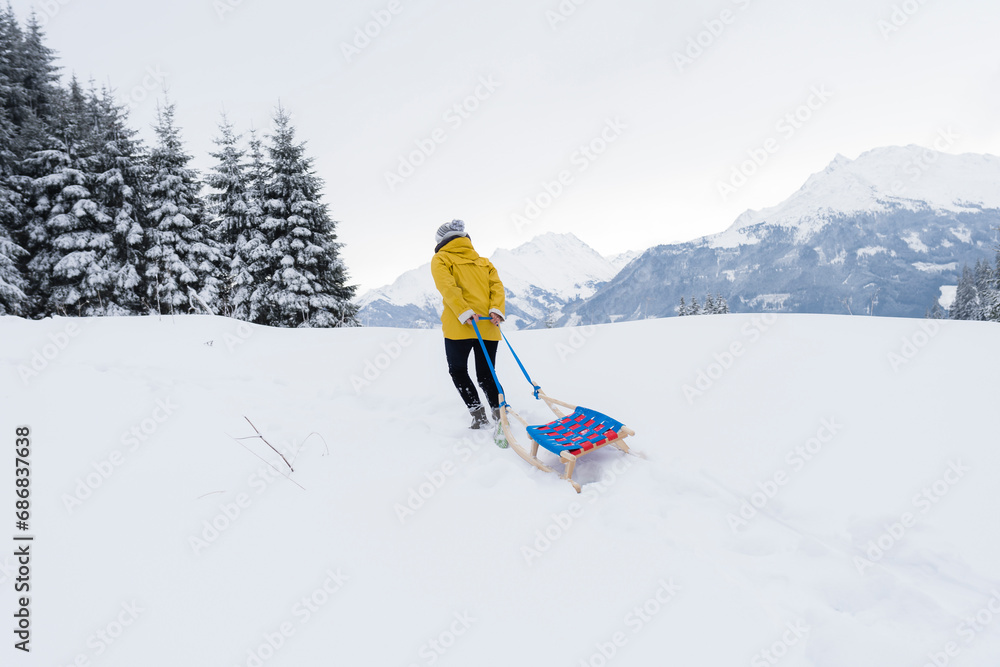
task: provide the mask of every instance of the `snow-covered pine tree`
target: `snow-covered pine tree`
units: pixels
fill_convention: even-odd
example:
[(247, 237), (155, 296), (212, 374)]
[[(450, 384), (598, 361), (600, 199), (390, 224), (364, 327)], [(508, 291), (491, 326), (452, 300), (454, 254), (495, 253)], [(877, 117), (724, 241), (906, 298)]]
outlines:
[[(26, 30), (22, 30), (9, 5), (0, 18), (0, 41), (7, 52), (9, 78), (11, 87), (9, 95), (2, 98), (11, 121), (16, 129), (14, 140), (14, 151), (20, 161), (39, 151), (59, 148), (59, 141), (53, 138), (51, 128), (62, 124), (59, 116), (66, 93), (58, 84), (59, 67), (55, 65), (56, 56), (53, 50), (44, 45), (44, 34), (35, 14), (31, 15)], [(23, 180), (22, 196), (29, 196), (30, 180)]]
[(988, 274), (986, 280), (985, 290), (982, 296), (983, 305), (982, 310), (984, 319), (988, 321), (1000, 322), (1000, 247), (998, 247), (995, 262), (992, 267), (987, 264)]
[[(219, 149), (211, 154), (218, 162), (206, 178), (206, 183), (215, 190), (206, 196), (215, 237), (219, 241), (224, 261), (221, 280), (220, 313), (246, 321), (250, 316), (250, 298), (255, 282), (251, 269), (253, 258), (259, 255), (265, 242), (260, 226), (262, 218), (260, 201), (250, 189), (248, 170), (252, 167), (258, 170), (263, 169), (260, 142), (256, 141), (255, 162), (248, 166), (244, 161), (245, 153), (239, 146), (240, 137), (236, 133), (224, 113), (219, 126), (220, 136), (214, 140)], [(260, 174), (258, 182), (262, 183), (264, 176)]]
[(247, 166), (247, 184), (248, 200), (251, 207), (250, 212), (251, 216), (256, 215), (263, 219), (263, 206), (269, 171), (269, 166), (264, 152), (262, 139), (258, 135), (256, 129), (250, 127), (248, 140), (249, 156), (249, 162)]
[(45, 45), (45, 37), (41, 24), (33, 11), (28, 19), (19, 50), (20, 57), (17, 65), (23, 70), (22, 86), (26, 94), (26, 104), (41, 120), (52, 120), (61, 113), (62, 103), (62, 90), (58, 87), (59, 67), (55, 65), (56, 57), (54, 50)]
[(69, 185), (59, 194), (66, 207), (61, 215), (51, 216), (48, 221), (51, 250), (57, 260), (52, 269), (52, 283), (45, 314), (58, 313), (89, 316), (106, 314), (112, 298), (112, 277), (108, 267), (112, 246), (113, 221), (94, 196), (92, 166), (100, 142), (97, 131), (98, 124), (75, 75), (70, 82), (68, 98), (64, 102), (57, 134), (66, 148), (71, 168), (65, 172)]
[(50, 254), (50, 236), (46, 222), (50, 213), (59, 203), (69, 165), (69, 156), (62, 150), (41, 150), (33, 153), (18, 165), (21, 173), (19, 190), (23, 193), (24, 205), (20, 222), (20, 228), (16, 230), (14, 240), (26, 250), (23, 271), (27, 281), (28, 317), (43, 317), (44, 311), (42, 307), (48, 299), (52, 268), (58, 259)]
[(0, 7), (0, 82), (0, 86), (5, 86), (1, 89), (4, 94), (3, 100), (5, 109), (13, 102), (8, 96), (10, 91), (6, 87), (12, 85), (15, 78), (14, 69), (14, 51), (20, 40), (19, 34), (20, 29), (10, 3), (6, 7)]
[(25, 251), (14, 243), (8, 231), (5, 220), (13, 219), (17, 214), (17, 206), (8, 196), (16, 194), (0, 186), (0, 315), (22, 315), (26, 314), (27, 297), (25, 292), (26, 282), (19, 266), (19, 262)]
[(715, 314), (717, 313), (715, 301), (710, 292), (706, 296), (705, 305), (703, 309), (704, 314)]
[(12, 233), (20, 227), (22, 200), (12, 186), (11, 180), (14, 158), (11, 148), (11, 141), (13, 137), (13, 127), (8, 120), (6, 109), (0, 107), (0, 315), (23, 315), (27, 304), (26, 281), (18, 263), (26, 252), (12, 241)]
[(104, 315), (111, 302), (112, 282), (107, 263), (111, 247), (112, 220), (94, 198), (91, 188), (90, 161), (96, 150), (95, 134), (85, 95), (74, 76), (60, 104), (59, 121), (52, 131), (58, 144), (54, 149), (35, 152), (26, 162), (33, 174), (31, 217), (28, 226), (31, 259), (28, 265), (36, 315), (45, 316), (56, 314), (89, 315)]
[(688, 316), (689, 312), (688, 307), (683, 296), (682, 295), (678, 309), (678, 316)]
[(142, 270), (145, 238), (142, 221), (144, 209), (145, 170), (143, 149), (135, 131), (128, 127), (127, 111), (115, 101), (112, 91), (105, 88), (99, 92), (91, 90), (88, 103), (93, 121), (97, 149), (92, 161), (93, 195), (113, 221), (112, 248), (106, 261), (113, 282), (112, 295), (107, 314), (142, 314), (147, 312), (142, 293)]
[(700, 315), (704, 313), (701, 307), (698, 303), (695, 297), (692, 297), (691, 303), (689, 307), (689, 315)]
[(174, 121), (175, 105), (169, 102), (158, 108), (155, 130), (158, 142), (149, 155), (149, 179), (146, 221), (147, 250), (145, 254), (144, 291), (148, 307), (161, 314), (199, 311), (214, 308), (219, 290), (218, 267), (222, 259), (218, 245), (213, 238), (199, 193), (200, 185), (197, 172), (187, 166), (191, 158), (184, 151), (179, 130)]
[[(20, 214), (13, 232), (14, 241), (30, 251), (21, 255), (31, 306), (27, 314), (38, 316), (55, 313), (98, 314), (109, 312), (140, 312), (135, 291), (138, 249), (128, 249), (136, 240), (133, 209), (139, 209), (134, 192), (139, 189), (141, 155), (132, 155), (135, 146), (122, 111), (116, 108), (108, 91), (99, 97), (92, 87), (86, 95), (74, 77), (67, 90), (59, 87), (54, 53), (44, 45), (44, 36), (35, 17), (22, 32), (10, 8), (0, 11), (0, 94), (3, 113), (11, 122), (13, 138), (10, 144), (14, 165), (1, 177), (20, 199)], [(107, 243), (108, 228), (117, 225), (120, 233), (111, 228), (111, 245)], [(119, 282), (124, 289), (124, 297), (116, 287)], [(132, 304), (122, 310), (118, 304)]]
[[(27, 298), (25, 293), (26, 281), (19, 265), (26, 252), (14, 242), (12, 236), (21, 226), (21, 210), (23, 203), (14, 183), (16, 159), (13, 149), (15, 129), (8, 116), (7, 108), (0, 106), (0, 315), (24, 315)], [(0, 97), (6, 100), (13, 89), (9, 76), (9, 55), (6, 47), (0, 43)], [(0, 25), (0, 40), (5, 35)], [(0, 13), (0, 24), (4, 17)]]
[(28, 22), (26, 31), (22, 29), (9, 3), (5, 9), (0, 9), (0, 75), (7, 79), (8, 88), (0, 98), (11, 122), (16, 128), (17, 155), (24, 158), (29, 152), (42, 149), (47, 146), (31, 145), (30, 139), (37, 139), (30, 130), (40, 129), (41, 124), (52, 120), (56, 117), (62, 96), (62, 92), (58, 85), (58, 68), (55, 64), (55, 53), (44, 44), (44, 34), (34, 13)]
[(19, 27), (9, 5), (6, 9), (0, 8), (0, 97), (2, 113), (0, 122), (3, 126), (0, 131), (4, 133), (0, 138), (5, 142), (6, 150), (12, 150), (12, 146), (15, 130), (11, 114), (18, 104), (24, 101), (24, 92), (18, 81), (20, 75), (15, 67), (16, 57), (16, 48), (20, 41), (19, 36)]
[(304, 156), (304, 144), (296, 142), (289, 115), (279, 106), (274, 117), (275, 128), (269, 145), (270, 171), (265, 190), (264, 219), (261, 227), (267, 241), (267, 252), (254, 259), (253, 272), (258, 278), (251, 300), (251, 319), (257, 323), (287, 327), (331, 327), (356, 325), (357, 307), (351, 303), (356, 287), (347, 284), (346, 268), (339, 256), (340, 244), (336, 242), (336, 223), (330, 219), (326, 205), (321, 202), (323, 182), (313, 172), (311, 159)]
[(978, 309), (978, 301), (976, 291), (974, 272), (964, 265), (961, 277), (959, 279), (957, 286), (955, 299), (949, 312), (950, 319), (957, 320), (974, 320)]
[(730, 312), (727, 301), (721, 294), (717, 294), (715, 299), (716, 311), (717, 314), (727, 314)]
[(37, 20), (30, 21), (28, 34), (23, 31), (9, 3), (5, 8), (0, 8), (0, 101), (8, 121), (7, 170), (4, 179), (7, 190), (15, 195), (6, 194), (7, 204), (14, 202), (18, 215), (12, 217), (8, 209), (8, 231), (15, 245), (28, 251), (21, 254), (16, 264), (25, 281), (26, 300), (22, 306), (23, 315), (30, 316), (36, 314), (34, 305), (39, 301), (27, 266), (34, 242), (30, 232), (41, 233), (33, 207), (35, 177), (51, 173), (49, 169), (38, 170), (39, 158), (34, 165), (26, 163), (26, 158), (37, 157), (36, 153), (59, 148), (60, 144), (52, 136), (46, 123), (52, 118), (53, 100), (65, 95), (56, 84), (58, 68), (54, 65), (55, 55), (43, 45), (43, 36)]
[[(257, 263), (270, 252), (266, 239), (260, 228), (265, 218), (264, 205), (266, 198), (267, 183), (270, 175), (270, 166), (264, 152), (263, 142), (256, 130), (251, 125), (248, 138), (249, 160), (247, 167), (247, 200), (249, 208), (248, 215), (254, 223), (264, 242), (252, 248), (252, 252), (248, 253), (248, 259), (253, 263)], [(262, 280), (262, 274), (256, 269), (252, 269), (251, 273), (255, 283)]]
[(974, 275), (977, 299), (975, 313), (973, 319), (980, 321), (988, 320), (992, 309), (992, 298), (993, 272), (989, 262), (981, 260), (977, 260), (974, 271)]

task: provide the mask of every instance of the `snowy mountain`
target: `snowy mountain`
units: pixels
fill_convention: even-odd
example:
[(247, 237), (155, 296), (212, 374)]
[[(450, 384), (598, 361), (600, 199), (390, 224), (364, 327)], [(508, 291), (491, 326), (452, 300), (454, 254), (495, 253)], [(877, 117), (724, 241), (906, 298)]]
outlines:
[(705, 240), (715, 247), (729, 247), (757, 243), (760, 239), (756, 232), (774, 226), (796, 230), (795, 239), (806, 242), (832, 221), (866, 214), (881, 215), (906, 211), (915, 212), (931, 210), (944, 214), (975, 213), (983, 209), (1000, 209), (1000, 157), (974, 154), (952, 155), (912, 145), (905, 147), (888, 147), (868, 151), (853, 161), (839, 154), (822, 172), (812, 175), (798, 191), (779, 205), (759, 211), (748, 211), (739, 217), (729, 230)]
[(619, 271), (626, 266), (632, 261), (641, 255), (642, 251), (628, 251), (626, 252), (610, 256), (607, 258), (615, 268)]
[[(613, 278), (630, 257), (629, 253), (606, 259), (572, 234), (548, 233), (537, 237), (513, 250), (498, 249), (490, 258), (504, 283), (506, 290), (508, 323), (514, 328), (536, 328), (559, 320), (566, 304), (593, 296), (599, 285)], [(440, 323), (441, 298), (433, 283), (429, 263), (405, 273), (390, 285), (367, 292), (358, 299), (360, 321), (366, 326), (389, 326), (423, 328), (436, 328)]]
[(435, 290), (429, 262), (420, 267), (403, 273), (393, 284), (369, 291), (359, 297), (356, 302), (359, 307), (358, 320), (365, 326), (389, 326), (415, 328), (432, 328), (438, 325), (441, 306), (440, 294)]
[(707, 292), (723, 294), (734, 312), (759, 310), (921, 317), (946, 287), (955, 285), (963, 264), (990, 257), (996, 244), (1000, 213), (1000, 158), (988, 155), (950, 155), (915, 146), (874, 149), (852, 161), (840, 155), (823, 171), (811, 176), (801, 189), (780, 205), (759, 211), (747, 211), (725, 232), (682, 244), (658, 246), (647, 251), (584, 303), (573, 304), (562, 323), (591, 323), (674, 315), (681, 298), (702, 300)]
[[(634, 428), (633, 457), (604, 449), (582, 459), (573, 476), (584, 484), (582, 493), (467, 430), (468, 416), (448, 377), (438, 332), (392, 329), (280, 329), (203, 316), (23, 320), (0, 316), (0, 397), (8, 455), (4, 488), (11, 540), (15, 518), (15, 443), (30, 482), (30, 542), (9, 542), (0, 556), (1, 613), (13, 620), (25, 596), (31, 651), (5, 660), (5, 665), (135, 667), (521, 666), (676, 666), (882, 667), (930, 665), (996, 667), (1000, 653), (1000, 540), (994, 510), (1000, 503), (1000, 451), (996, 446), (996, 394), (983, 379), (1000, 377), (995, 324), (805, 315), (737, 314), (510, 333), (512, 343), (534, 378), (553, 396), (604, 411)], [(510, 403), (532, 423), (551, 419), (504, 350), (497, 363)], [(27, 580), (31, 592), (13, 594), (16, 582)]]

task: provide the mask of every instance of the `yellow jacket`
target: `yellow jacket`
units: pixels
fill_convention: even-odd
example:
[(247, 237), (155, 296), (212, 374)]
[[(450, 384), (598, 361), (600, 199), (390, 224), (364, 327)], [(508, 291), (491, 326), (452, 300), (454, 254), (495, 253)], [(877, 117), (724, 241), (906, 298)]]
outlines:
[[(489, 260), (478, 255), (468, 237), (459, 237), (450, 241), (432, 257), (431, 270), (436, 287), (443, 297), (444, 308), (441, 316), (444, 336), (449, 339), (462, 339), (477, 338), (472, 326), (463, 323), (473, 315), (485, 316), (495, 312), (504, 318), (505, 298), (504, 288), (495, 268)], [(483, 339), (499, 341), (501, 337), (499, 329), (489, 321), (477, 322)]]

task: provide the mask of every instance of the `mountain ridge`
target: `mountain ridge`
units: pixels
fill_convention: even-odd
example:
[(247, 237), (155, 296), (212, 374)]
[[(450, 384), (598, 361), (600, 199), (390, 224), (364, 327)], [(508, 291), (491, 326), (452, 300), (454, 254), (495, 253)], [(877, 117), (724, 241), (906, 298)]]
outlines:
[[(534, 328), (550, 325), (562, 316), (562, 311), (567, 305), (590, 297), (638, 253), (628, 252), (606, 258), (573, 234), (548, 232), (512, 249), (497, 249), (490, 257), (502, 279), (506, 290), (508, 323), (515, 328)], [(367, 292), (354, 301), (360, 306), (359, 319), (368, 326), (403, 326), (417, 328), (433, 328), (438, 326), (442, 304), (440, 295), (433, 284), (429, 262), (404, 273), (391, 284)]]
[[(726, 230), (681, 243), (665, 244), (605, 259), (573, 235), (545, 234), (514, 250), (498, 250), (493, 256), (507, 288), (511, 324), (519, 329), (674, 316), (681, 298), (701, 298), (708, 293), (724, 295), (732, 312), (763, 311), (922, 317), (937, 299), (953, 294), (963, 264), (971, 265), (993, 251), (1000, 220), (1000, 157), (973, 153), (951, 154), (911, 144), (870, 149), (852, 160), (838, 153), (824, 169), (809, 176), (801, 187), (777, 205), (742, 212)], [(403, 274), (395, 283), (360, 297), (362, 322), (389, 326), (437, 326), (441, 304), (426, 266)], [(574, 262), (563, 263), (564, 255), (574, 256)]]

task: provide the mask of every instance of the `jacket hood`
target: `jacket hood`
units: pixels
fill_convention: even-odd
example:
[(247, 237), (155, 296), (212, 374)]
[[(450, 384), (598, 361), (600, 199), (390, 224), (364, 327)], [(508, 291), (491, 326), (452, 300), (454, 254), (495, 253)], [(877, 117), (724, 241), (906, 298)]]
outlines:
[(472, 262), (479, 259), (480, 255), (475, 250), (469, 237), (458, 237), (447, 241), (437, 252), (447, 253), (453, 256), (460, 261)]

